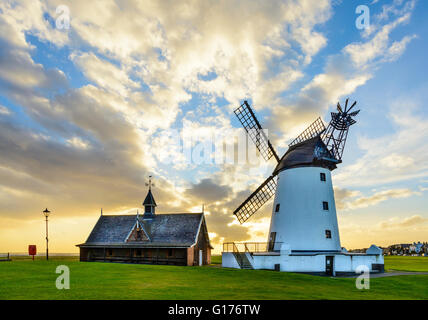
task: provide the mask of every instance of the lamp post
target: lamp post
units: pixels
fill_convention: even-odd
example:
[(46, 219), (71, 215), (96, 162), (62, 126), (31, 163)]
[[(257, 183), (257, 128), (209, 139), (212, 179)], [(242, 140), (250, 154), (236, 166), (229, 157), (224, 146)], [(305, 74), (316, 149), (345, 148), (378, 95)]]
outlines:
[(47, 208), (43, 211), (44, 217), (45, 215), (46, 227), (46, 260), (48, 260), (48, 230), (48, 219), (50, 212)]

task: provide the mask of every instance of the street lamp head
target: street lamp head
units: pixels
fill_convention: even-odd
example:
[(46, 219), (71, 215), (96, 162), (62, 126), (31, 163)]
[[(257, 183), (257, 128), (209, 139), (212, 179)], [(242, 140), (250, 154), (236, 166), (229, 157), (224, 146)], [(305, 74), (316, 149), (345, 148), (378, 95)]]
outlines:
[(46, 208), (43, 212), (43, 214), (46, 216), (44, 217), (48, 217), (50, 213), (50, 211)]

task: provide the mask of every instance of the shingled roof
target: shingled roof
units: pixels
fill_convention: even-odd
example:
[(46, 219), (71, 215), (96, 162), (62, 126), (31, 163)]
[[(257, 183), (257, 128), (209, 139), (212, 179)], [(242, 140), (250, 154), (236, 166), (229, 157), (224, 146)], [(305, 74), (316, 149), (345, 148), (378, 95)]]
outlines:
[(136, 215), (102, 215), (99, 219), (85, 243), (78, 245), (80, 247), (108, 246), (133, 247), (189, 247), (196, 243), (199, 232), (201, 228), (200, 227), (204, 219), (203, 213), (187, 213), (183, 214), (157, 214), (151, 219), (146, 220), (139, 216), (139, 221), (148, 235), (151, 241), (137, 242), (126, 242), (128, 236), (135, 226), (136, 220)]

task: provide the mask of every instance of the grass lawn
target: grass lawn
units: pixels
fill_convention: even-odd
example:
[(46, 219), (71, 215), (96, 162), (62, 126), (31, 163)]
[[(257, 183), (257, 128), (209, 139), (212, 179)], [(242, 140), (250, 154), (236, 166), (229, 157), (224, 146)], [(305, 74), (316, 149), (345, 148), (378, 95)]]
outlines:
[(402, 256), (387, 256), (383, 259), (385, 259), (385, 267), (386, 271), (394, 270), (405, 271), (411, 271), (428, 272), (428, 257), (424, 257)]
[[(239, 270), (218, 268), (221, 257), (213, 257), (213, 266), (199, 267), (186, 267), (104, 263), (80, 263), (76, 257), (54, 257), (47, 262), (40, 257), (34, 261), (14, 258), (13, 262), (0, 262), (0, 299), (246, 299), (428, 299), (428, 276), (424, 275), (384, 277), (371, 279), (369, 290), (358, 290), (355, 286), (355, 279), (326, 277), (258, 270)], [(399, 270), (401, 260), (403, 261), (401, 270), (428, 270), (428, 258), (420, 257), (385, 257), (387, 269)], [(59, 290), (55, 288), (56, 267), (63, 264), (70, 268), (70, 290)]]

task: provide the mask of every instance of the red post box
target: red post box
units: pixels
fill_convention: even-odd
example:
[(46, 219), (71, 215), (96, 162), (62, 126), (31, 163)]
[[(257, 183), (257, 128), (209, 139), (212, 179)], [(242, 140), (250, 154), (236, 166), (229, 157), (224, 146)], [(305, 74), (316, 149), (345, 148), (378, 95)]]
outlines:
[(37, 253), (37, 250), (36, 245), (29, 245), (28, 249), (29, 253), (30, 256), (31, 254), (34, 261), (34, 255), (38, 254)]

